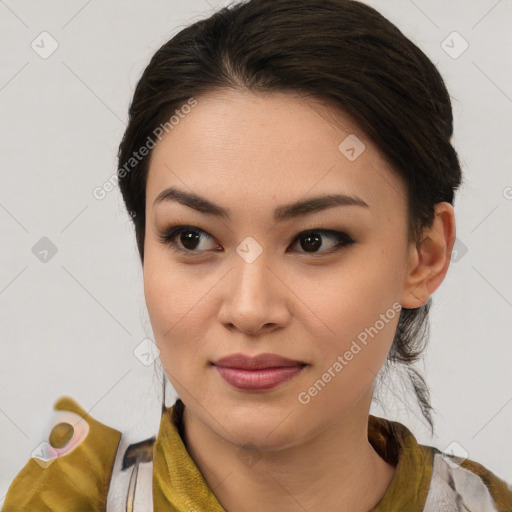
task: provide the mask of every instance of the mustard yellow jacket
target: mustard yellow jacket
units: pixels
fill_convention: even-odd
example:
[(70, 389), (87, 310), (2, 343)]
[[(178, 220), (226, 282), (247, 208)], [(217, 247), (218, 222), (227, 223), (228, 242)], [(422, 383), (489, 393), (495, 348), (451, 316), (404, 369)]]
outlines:
[[(127, 511), (142, 512), (225, 512), (187, 451), (180, 435), (182, 404), (176, 403), (162, 415), (158, 436), (131, 444), (126, 443), (120, 432), (94, 419), (72, 397), (62, 396), (55, 402), (53, 416), (48, 435), (34, 451), (32, 456), (11, 483), (3, 505), (2, 512), (123, 512)], [(469, 511), (473, 512), (512, 511), (512, 487), (481, 465), (468, 459), (462, 460), (443, 454), (434, 447), (419, 445), (410, 431), (402, 424), (369, 415), (368, 438), (378, 453), (386, 460), (396, 466), (395, 475), (385, 495), (372, 512), (448, 512)]]

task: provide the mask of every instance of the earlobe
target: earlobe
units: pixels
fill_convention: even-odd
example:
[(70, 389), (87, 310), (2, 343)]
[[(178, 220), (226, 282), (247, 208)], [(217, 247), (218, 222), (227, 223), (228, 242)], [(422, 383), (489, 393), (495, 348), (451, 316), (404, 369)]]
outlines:
[(449, 202), (440, 202), (435, 205), (435, 217), (432, 226), (424, 230), (422, 240), (418, 245), (411, 244), (407, 272), (405, 278), (401, 303), (404, 308), (413, 309), (420, 307), (427, 303), (429, 298), (441, 284), (445, 277), (448, 270), (456, 232), (454, 208)]

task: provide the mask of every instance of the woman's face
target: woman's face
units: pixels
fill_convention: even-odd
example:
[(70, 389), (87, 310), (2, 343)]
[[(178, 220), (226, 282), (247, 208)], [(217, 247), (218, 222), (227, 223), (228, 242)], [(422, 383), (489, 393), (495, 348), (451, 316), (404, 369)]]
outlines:
[[(367, 415), (376, 376), (388, 355), (407, 292), (404, 284), (412, 246), (407, 243), (406, 191), (404, 183), (393, 172), (372, 143), (346, 116), (310, 99), (283, 93), (256, 95), (225, 90), (196, 98), (197, 103), (155, 147), (151, 156), (146, 195), (146, 228), (144, 250), (144, 292), (155, 339), (166, 374), (192, 416), (213, 432), (238, 445), (251, 444), (268, 448), (295, 445), (356, 414)], [(276, 370), (223, 370), (212, 363), (234, 354), (252, 356), (271, 353), (302, 364)], [(345, 195), (359, 198), (355, 204), (315, 201), (308, 206), (292, 208), (293, 204), (333, 195)], [(169, 239), (176, 245), (162, 241), (171, 226), (189, 226)], [(171, 187), (183, 195), (164, 193), (168, 199), (155, 200)]]

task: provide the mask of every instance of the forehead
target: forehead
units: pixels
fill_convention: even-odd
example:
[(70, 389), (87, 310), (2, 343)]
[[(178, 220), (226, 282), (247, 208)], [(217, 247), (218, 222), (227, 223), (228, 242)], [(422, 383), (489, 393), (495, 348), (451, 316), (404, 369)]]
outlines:
[(272, 198), (281, 203), (304, 196), (332, 192), (350, 193), (361, 196), (369, 203), (405, 203), (405, 187), (379, 151), (351, 119), (340, 110), (322, 101), (296, 93), (252, 93), (224, 89), (195, 98), (197, 103), (156, 145), (151, 154), (146, 193), (148, 205), (164, 188), (176, 185), (215, 200), (230, 197), (233, 201), (253, 198), (255, 205)]

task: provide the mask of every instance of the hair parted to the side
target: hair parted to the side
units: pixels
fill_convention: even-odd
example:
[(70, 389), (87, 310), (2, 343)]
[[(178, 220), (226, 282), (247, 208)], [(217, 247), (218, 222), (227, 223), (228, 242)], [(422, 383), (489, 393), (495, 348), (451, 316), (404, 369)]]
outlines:
[[(118, 178), (125, 205), (134, 223), (138, 248), (142, 264), (144, 259), (146, 181), (151, 152), (126, 172), (126, 162), (144, 145), (158, 127), (163, 125), (192, 98), (199, 102), (202, 95), (224, 88), (254, 92), (295, 92), (324, 101), (348, 115), (368, 138), (376, 145), (406, 185), (407, 192), (409, 241), (420, 243), (424, 227), (431, 227), (435, 216), (434, 205), (445, 201), (453, 204), (455, 192), (461, 183), (462, 177), (457, 154), (451, 142), (453, 127), (451, 101), (440, 73), (426, 55), (394, 25), (373, 8), (355, 0), (249, 0), (235, 3), (183, 29), (162, 46), (153, 56), (137, 84), (129, 110), (129, 121), (118, 151)], [(386, 366), (397, 364), (406, 369), (423, 414), (434, 432), (428, 388), (424, 379), (412, 366), (424, 349), (428, 339), (430, 299), (425, 305), (416, 309), (403, 308)]]

